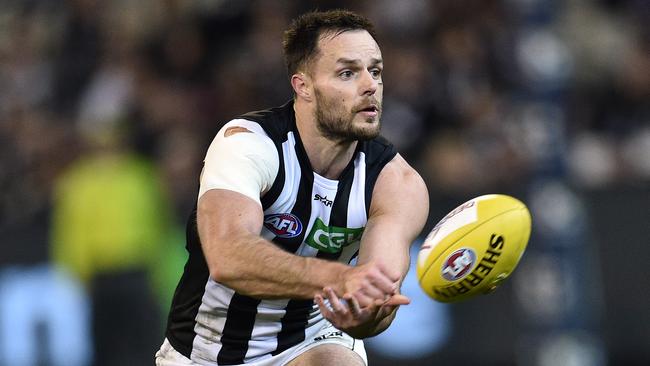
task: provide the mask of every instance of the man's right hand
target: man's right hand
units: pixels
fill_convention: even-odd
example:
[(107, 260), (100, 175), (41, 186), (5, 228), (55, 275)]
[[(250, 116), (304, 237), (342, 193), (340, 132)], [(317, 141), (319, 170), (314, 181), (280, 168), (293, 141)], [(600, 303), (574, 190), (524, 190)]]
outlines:
[(343, 271), (339, 277), (339, 286), (333, 287), (338, 289), (338, 295), (342, 298), (355, 298), (359, 306), (363, 308), (371, 306), (375, 304), (384, 302), (393, 295), (397, 293), (400, 277), (399, 273), (395, 273), (380, 263), (374, 262), (370, 262), (365, 264), (355, 266)]

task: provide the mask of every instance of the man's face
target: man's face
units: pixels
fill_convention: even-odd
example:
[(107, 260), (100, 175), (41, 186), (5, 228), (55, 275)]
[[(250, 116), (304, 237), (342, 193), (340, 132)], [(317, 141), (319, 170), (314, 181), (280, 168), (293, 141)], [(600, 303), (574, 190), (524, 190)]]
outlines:
[(368, 32), (361, 30), (359, 31), (349, 31), (338, 34), (328, 33), (321, 35), (318, 45), (319, 53), (312, 63), (310, 72), (313, 83), (313, 89), (316, 101), (314, 111), (319, 130), (327, 138), (340, 141), (369, 140), (379, 135), (383, 92), (382, 71), (383, 65), (379, 46)]

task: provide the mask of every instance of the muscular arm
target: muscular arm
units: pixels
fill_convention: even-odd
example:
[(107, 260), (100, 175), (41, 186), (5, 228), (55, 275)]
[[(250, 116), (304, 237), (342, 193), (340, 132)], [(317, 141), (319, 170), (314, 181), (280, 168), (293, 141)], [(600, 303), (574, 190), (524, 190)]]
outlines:
[[(358, 264), (377, 263), (393, 273), (399, 273), (398, 286), (402, 282), (408, 271), (410, 262), (409, 253), (410, 245), (420, 233), (426, 221), (428, 213), (428, 194), (425, 184), (417, 172), (407, 164), (399, 154), (382, 170), (376, 183), (371, 204), (368, 222), (361, 243)], [(394, 318), (398, 306), (409, 303), (409, 299), (396, 293), (385, 303), (370, 310), (362, 308), (361, 313), (368, 317), (360, 324), (354, 320), (359, 318), (359, 310), (354, 314), (339, 314), (338, 319), (346, 318), (348, 327), (344, 321), (337, 325), (355, 338), (363, 338), (379, 334), (388, 327)], [(328, 314), (336, 317), (333, 311)]]
[(298, 257), (284, 251), (260, 237), (263, 221), (263, 213), (260, 201), (261, 192), (269, 189), (277, 173), (278, 159), (274, 144), (256, 123), (243, 120), (232, 120), (218, 133), (208, 150), (201, 179), (197, 213), (197, 225), (203, 251), (212, 279), (246, 295), (262, 298), (311, 298), (324, 284), (334, 286), (341, 281), (336, 277), (344, 272), (346, 266), (334, 263), (320, 263), (314, 259)]
[(197, 219), (198, 229), (211, 278), (243, 294), (261, 298), (289, 298), (310, 299), (325, 286), (337, 286), (341, 281), (340, 277), (349, 267), (339, 263), (329, 262), (313, 258), (300, 257), (286, 252), (260, 236), (263, 220), (263, 212), (258, 203), (243, 195), (229, 190), (215, 189), (208, 191), (201, 196), (198, 205)]
[(410, 262), (409, 253), (410, 246), (420, 233), (426, 221), (428, 213), (428, 192), (421, 176), (398, 154), (381, 172), (375, 186), (367, 224), (361, 243), (358, 264), (376, 261), (401, 274), (400, 283), (407, 274)]
[(363, 299), (366, 305), (394, 291), (394, 283), (398, 279), (383, 272), (381, 267), (373, 263), (355, 267), (315, 258), (296, 256), (283, 250), (259, 236), (263, 221), (263, 213), (259, 204), (248, 197), (233, 191), (222, 189), (213, 189), (204, 193), (198, 201), (197, 224), (203, 250), (212, 279), (225, 285), (242, 294), (259, 298), (282, 298), (311, 299), (325, 287), (330, 287), (340, 294), (349, 293)]

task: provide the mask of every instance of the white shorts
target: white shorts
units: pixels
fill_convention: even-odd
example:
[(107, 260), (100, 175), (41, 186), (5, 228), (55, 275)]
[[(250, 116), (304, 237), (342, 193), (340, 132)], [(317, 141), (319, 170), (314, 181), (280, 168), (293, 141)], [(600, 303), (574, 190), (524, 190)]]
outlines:
[[(317, 346), (324, 344), (338, 344), (350, 349), (359, 355), (363, 361), (365, 365), (368, 365), (367, 357), (363, 342), (362, 340), (356, 339), (341, 331), (333, 327), (329, 322), (325, 321), (321, 329), (317, 332), (315, 336), (306, 339), (302, 342), (290, 348), (275, 356), (269, 357), (259, 361), (245, 364), (245, 366), (278, 366), (285, 365), (292, 360), (309, 350)], [(156, 366), (179, 366), (184, 365), (205, 366), (212, 365), (194, 362), (175, 350), (166, 338), (155, 356), (156, 360)]]

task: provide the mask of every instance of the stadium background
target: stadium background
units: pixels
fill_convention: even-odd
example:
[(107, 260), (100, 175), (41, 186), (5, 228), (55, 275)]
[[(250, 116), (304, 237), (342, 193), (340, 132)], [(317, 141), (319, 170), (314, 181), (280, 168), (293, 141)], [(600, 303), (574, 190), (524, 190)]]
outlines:
[(650, 288), (646, 282), (650, 244), (650, 3), (643, 0), (405, 0), (347, 1), (69, 0), (2, 0), (0, 8), (0, 365), (149, 365), (162, 339), (165, 313), (184, 260), (183, 223), (195, 200), (202, 156), (216, 130), (235, 115), (285, 102), (291, 95), (281, 56), (281, 33), (292, 17), (308, 9), (345, 7), (362, 12), (375, 22), (385, 61), (384, 133), (425, 178), (431, 192), (431, 217), (425, 232), (457, 204), (485, 192), (511, 193), (528, 203), (533, 215), (533, 232), (528, 251), (515, 275), (497, 293), (461, 304), (443, 305), (424, 298), (410, 274), (404, 289), (415, 301), (402, 309), (388, 333), (367, 342), (372, 365), (650, 365)]

